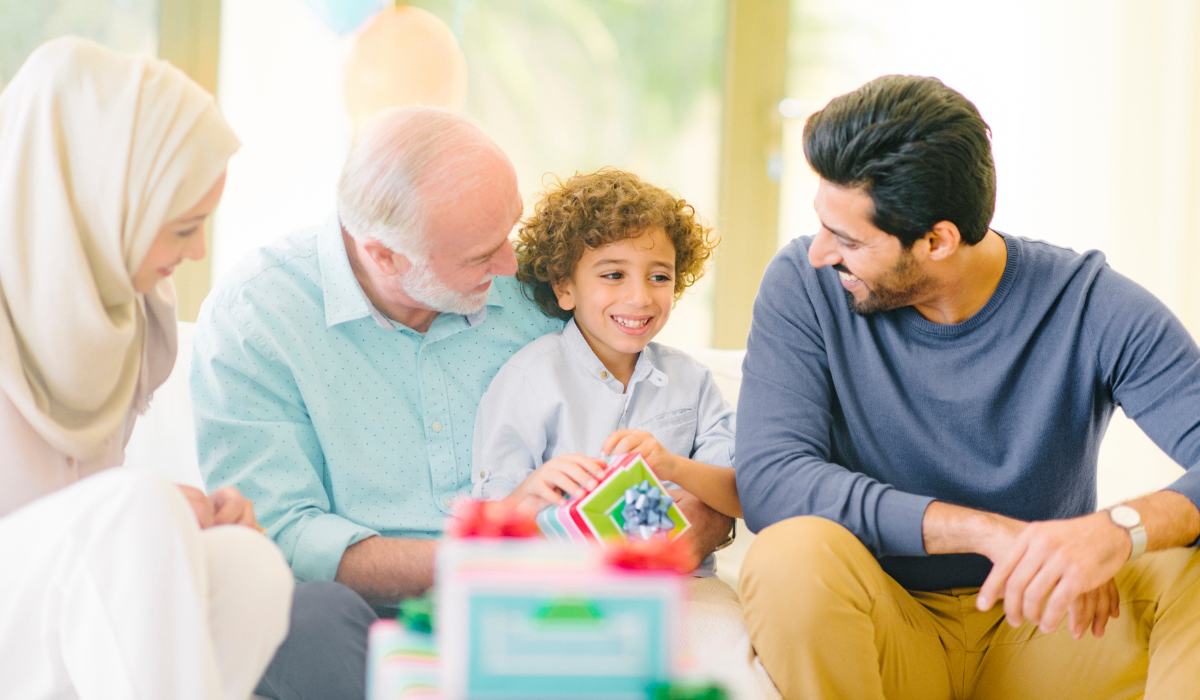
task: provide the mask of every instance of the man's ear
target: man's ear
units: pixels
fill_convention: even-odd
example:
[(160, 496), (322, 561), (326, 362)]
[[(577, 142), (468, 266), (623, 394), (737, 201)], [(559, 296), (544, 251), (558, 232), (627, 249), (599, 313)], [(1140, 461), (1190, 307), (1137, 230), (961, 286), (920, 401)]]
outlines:
[(570, 287), (569, 280), (561, 280), (552, 284), (552, 288), (557, 298), (560, 308), (566, 311), (573, 310), (576, 306)]
[(386, 275), (393, 275), (406, 273), (413, 266), (406, 256), (396, 253), (377, 240), (368, 238), (361, 246), (378, 270)]
[(959, 230), (955, 224), (949, 221), (940, 221), (933, 226), (930, 231), (925, 234), (924, 239), (929, 245), (928, 255), (929, 259), (935, 261), (942, 261), (953, 255), (962, 244), (962, 238)]

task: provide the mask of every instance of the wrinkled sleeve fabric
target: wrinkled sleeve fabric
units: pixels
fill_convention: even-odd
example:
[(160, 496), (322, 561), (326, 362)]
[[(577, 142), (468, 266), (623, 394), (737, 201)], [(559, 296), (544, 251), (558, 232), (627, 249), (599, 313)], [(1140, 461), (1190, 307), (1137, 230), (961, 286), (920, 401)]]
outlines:
[(209, 490), (233, 485), (254, 503), (257, 519), (281, 548), (297, 581), (334, 580), (343, 552), (349, 546), (379, 533), (332, 513), (330, 500), (324, 485), (326, 466), (321, 446), (295, 378), (296, 369), (281, 358), (280, 347), (264, 332), (247, 303), (236, 299), (228, 303), (205, 303), (195, 329), (191, 383), (201, 473)]
[[(804, 515), (824, 517), (848, 528), (876, 556), (925, 556), (922, 531), (923, 514), (933, 498), (905, 492), (832, 462), (832, 428), (838, 402), (826, 350), (826, 339), (819, 307), (826, 302), (815, 273), (807, 261), (805, 248), (797, 242), (781, 251), (767, 268), (754, 307), (739, 399), (736, 441), (736, 480), (745, 520), (753, 532), (785, 519)], [(830, 322), (827, 308), (824, 321)]]
[(473, 442), (472, 495), (478, 499), (495, 500), (503, 498), (513, 492), (529, 474), (541, 466), (547, 445), (547, 408), (553, 403), (541, 399), (540, 382), (534, 380), (526, 369), (511, 361), (501, 368), (482, 397), (477, 411)]
[(1115, 401), (1156, 445), (1188, 471), (1166, 488), (1182, 494), (1200, 508), (1200, 419), (1200, 348), (1177, 317), (1158, 299), (1145, 289), (1106, 266), (1098, 274), (1089, 299), (1086, 328), (1092, 329), (1102, 379)]
[(700, 379), (697, 408), (697, 433), (690, 458), (703, 463), (732, 468), (734, 464), (736, 417), (735, 410), (723, 398), (709, 368), (700, 366), (702, 373)]

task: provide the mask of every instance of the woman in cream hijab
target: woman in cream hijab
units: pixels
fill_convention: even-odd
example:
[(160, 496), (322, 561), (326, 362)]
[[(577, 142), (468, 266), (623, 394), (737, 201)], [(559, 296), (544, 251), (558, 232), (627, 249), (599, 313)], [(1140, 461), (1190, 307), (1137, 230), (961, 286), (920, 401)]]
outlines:
[(182, 259), (204, 256), (203, 223), (221, 198), (227, 161), (239, 145), (209, 95), (172, 66), (156, 59), (118, 54), (77, 38), (62, 38), (40, 47), (0, 96), (0, 696), (26, 698), (191, 698), (245, 700), (285, 635), (292, 588), (290, 572), (275, 546), (257, 532), (252, 506), (232, 488), (208, 496), (120, 466), (134, 422), (171, 371), (177, 350), (174, 293), (169, 274)]

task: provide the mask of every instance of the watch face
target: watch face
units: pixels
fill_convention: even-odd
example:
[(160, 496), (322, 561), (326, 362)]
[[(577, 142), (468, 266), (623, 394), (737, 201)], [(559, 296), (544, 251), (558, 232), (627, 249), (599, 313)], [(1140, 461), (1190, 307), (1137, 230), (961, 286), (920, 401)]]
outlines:
[(1113, 522), (1118, 525), (1125, 528), (1131, 528), (1140, 524), (1140, 514), (1133, 508), (1126, 506), (1116, 506), (1110, 510), (1110, 516)]

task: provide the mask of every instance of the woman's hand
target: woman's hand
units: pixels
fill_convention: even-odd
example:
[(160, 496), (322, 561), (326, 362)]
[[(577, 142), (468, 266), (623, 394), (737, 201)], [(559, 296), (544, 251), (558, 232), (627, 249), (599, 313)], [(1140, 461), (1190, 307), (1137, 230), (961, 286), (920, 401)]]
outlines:
[(245, 498), (235, 487), (230, 486), (219, 489), (208, 497), (215, 509), (214, 525), (230, 524), (240, 525), (261, 531), (256, 520), (252, 502)]
[(602, 446), (600, 454), (605, 457), (614, 454), (639, 453), (643, 457), (647, 464), (660, 479), (668, 481), (675, 481), (677, 456), (662, 446), (650, 432), (639, 430), (620, 430), (611, 433)]
[(201, 530), (213, 527), (215, 519), (215, 510), (207, 495), (194, 487), (178, 484), (177, 486), (191, 507)]
[(201, 530), (218, 525), (234, 524), (260, 530), (253, 511), (253, 504), (234, 487), (223, 487), (209, 496), (194, 487), (176, 484), (191, 507)]
[(569, 501), (569, 497), (583, 496), (589, 488), (594, 488), (607, 467), (605, 461), (576, 454), (565, 454), (550, 460), (534, 471), (505, 499), (524, 511), (535, 513), (550, 505), (564, 505)]

